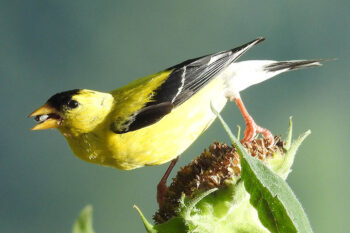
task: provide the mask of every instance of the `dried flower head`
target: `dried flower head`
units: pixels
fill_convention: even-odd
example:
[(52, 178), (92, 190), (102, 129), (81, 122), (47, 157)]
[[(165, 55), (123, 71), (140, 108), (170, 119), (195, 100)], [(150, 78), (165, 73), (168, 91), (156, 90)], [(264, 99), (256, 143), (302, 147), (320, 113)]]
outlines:
[[(202, 192), (210, 189), (223, 187), (229, 183), (231, 184), (240, 178), (241, 171), (240, 158), (234, 147), (218, 142), (213, 142), (201, 155), (196, 158), (188, 165), (180, 169), (167, 191), (165, 195), (165, 200), (163, 205), (153, 217), (156, 223), (160, 224), (167, 221), (177, 215), (177, 210), (180, 203), (182, 193), (191, 198), (199, 192)], [(275, 152), (279, 152), (282, 156), (284, 152), (283, 147), (284, 144), (280, 137), (275, 137), (275, 143), (271, 146), (267, 140), (260, 138), (256, 139), (251, 142), (247, 142), (243, 144), (249, 154), (265, 162), (270, 158), (272, 158)]]

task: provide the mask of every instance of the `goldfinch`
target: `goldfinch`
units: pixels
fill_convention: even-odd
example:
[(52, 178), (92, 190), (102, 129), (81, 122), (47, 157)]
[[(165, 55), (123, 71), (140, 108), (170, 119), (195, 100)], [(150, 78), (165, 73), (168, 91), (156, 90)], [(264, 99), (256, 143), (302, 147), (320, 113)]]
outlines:
[(239, 94), (243, 90), (283, 72), (296, 69), (320, 65), (320, 60), (271, 61), (267, 60), (235, 62), (237, 58), (258, 43), (262, 42), (265, 38), (258, 38), (250, 42), (233, 49), (188, 60), (157, 73), (137, 80), (123, 87), (107, 93), (83, 89), (76, 89), (55, 94), (41, 107), (29, 115), (39, 122), (31, 130), (38, 130), (52, 128), (57, 128), (67, 140), (74, 154), (88, 162), (114, 167), (119, 169), (128, 170), (144, 166), (157, 165), (165, 163), (179, 156), (212, 124), (216, 117), (210, 108), (211, 103), (216, 110), (221, 111), (228, 100), (236, 102), (242, 113), (247, 125), (243, 141), (249, 141), (253, 139), (256, 133), (261, 133), (267, 138), (273, 140), (272, 134), (267, 130), (257, 125), (245, 108)]

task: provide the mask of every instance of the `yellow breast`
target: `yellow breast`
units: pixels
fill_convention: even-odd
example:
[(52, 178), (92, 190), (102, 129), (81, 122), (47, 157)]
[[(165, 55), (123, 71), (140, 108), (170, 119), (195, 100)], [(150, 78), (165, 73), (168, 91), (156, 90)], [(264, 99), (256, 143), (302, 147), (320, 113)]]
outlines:
[(221, 79), (216, 79), (184, 103), (175, 109), (161, 120), (155, 124), (141, 129), (124, 134), (115, 134), (111, 132), (108, 137), (108, 146), (116, 163), (111, 165), (123, 169), (131, 169), (147, 165), (155, 165), (164, 163), (174, 158), (183, 152), (208, 128), (215, 118), (215, 116), (212, 112), (210, 106), (211, 100), (218, 111), (222, 109), (226, 103), (226, 99), (220, 91), (223, 90), (223, 83)]
[(223, 79), (216, 78), (188, 100), (176, 108), (169, 114), (162, 118), (159, 122), (144, 128), (123, 134), (116, 134), (107, 128), (98, 130), (100, 131), (81, 136), (79, 140), (67, 139), (74, 153), (84, 160), (90, 162), (115, 167), (119, 169), (127, 170), (149, 165), (156, 165), (165, 163), (175, 158), (185, 151), (211, 124), (216, 117), (211, 110), (210, 103), (212, 102), (215, 108), (221, 112), (226, 103), (226, 99), (223, 94), (224, 86)]

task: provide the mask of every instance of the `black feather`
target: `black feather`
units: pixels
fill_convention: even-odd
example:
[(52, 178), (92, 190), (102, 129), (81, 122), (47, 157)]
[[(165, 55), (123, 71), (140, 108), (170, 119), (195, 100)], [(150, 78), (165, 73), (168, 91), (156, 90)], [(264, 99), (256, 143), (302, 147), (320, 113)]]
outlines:
[[(184, 102), (200, 90), (223, 70), (240, 56), (248, 46), (254, 43), (256, 44), (264, 40), (264, 38), (259, 38), (233, 49), (188, 60), (165, 70), (172, 70), (167, 80), (157, 89), (152, 97), (153, 101), (147, 104), (147, 106), (164, 102), (169, 102), (173, 103), (175, 107), (183, 103)], [(216, 59), (216, 60), (210, 63), (211, 59)]]
[(71, 90), (63, 92), (58, 93), (52, 96), (47, 102), (50, 106), (60, 111), (61, 109), (62, 111), (63, 106), (68, 104), (68, 102), (73, 98), (71, 97), (79, 93), (80, 89), (73, 89), (75, 90)]
[(321, 65), (319, 62), (324, 60), (318, 59), (320, 60), (309, 60), (291, 61), (282, 61), (273, 63), (265, 67), (265, 70), (271, 72), (273, 72), (281, 70), (285, 70), (285, 69), (289, 70), (293, 70), (297, 69), (310, 67), (315, 66), (319, 66)]
[(239, 47), (229, 50), (188, 60), (164, 70), (171, 72), (165, 82), (161, 85), (152, 93), (151, 100), (139, 111), (135, 115), (130, 117), (128, 121), (112, 125), (112, 130), (116, 133), (125, 133), (139, 129), (148, 126), (157, 122), (174, 108), (183, 103), (200, 90), (214, 78), (223, 70), (245, 52), (249, 46), (256, 44), (264, 40), (264, 38), (259, 38)]
[(130, 132), (153, 124), (157, 122), (169, 113), (170, 113), (174, 106), (172, 103), (168, 102), (164, 102), (156, 105), (149, 106), (144, 108), (140, 111), (136, 113), (134, 117), (131, 117), (129, 121), (125, 122), (123, 125), (119, 125), (119, 126), (118, 130), (113, 123), (112, 128), (112, 130), (116, 133), (120, 134)]

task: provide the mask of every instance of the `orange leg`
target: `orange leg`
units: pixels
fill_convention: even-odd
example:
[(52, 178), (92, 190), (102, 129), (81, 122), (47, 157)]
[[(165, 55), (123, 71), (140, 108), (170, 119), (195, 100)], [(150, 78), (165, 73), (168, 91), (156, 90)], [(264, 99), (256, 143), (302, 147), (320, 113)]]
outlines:
[(257, 133), (262, 133), (265, 138), (269, 140), (272, 145), (274, 142), (274, 138), (271, 132), (268, 130), (257, 125), (246, 109), (240, 97), (235, 97), (234, 100), (238, 106), (241, 112), (246, 123), (246, 129), (244, 132), (244, 137), (241, 141), (241, 143), (252, 141), (255, 137)]
[(160, 181), (157, 186), (157, 200), (159, 207), (160, 208), (161, 208), (165, 200), (165, 194), (167, 190), (167, 188), (166, 183), (168, 178), (170, 174), (177, 162), (179, 158), (178, 156), (177, 158), (173, 159), (170, 164), (164, 175)]

